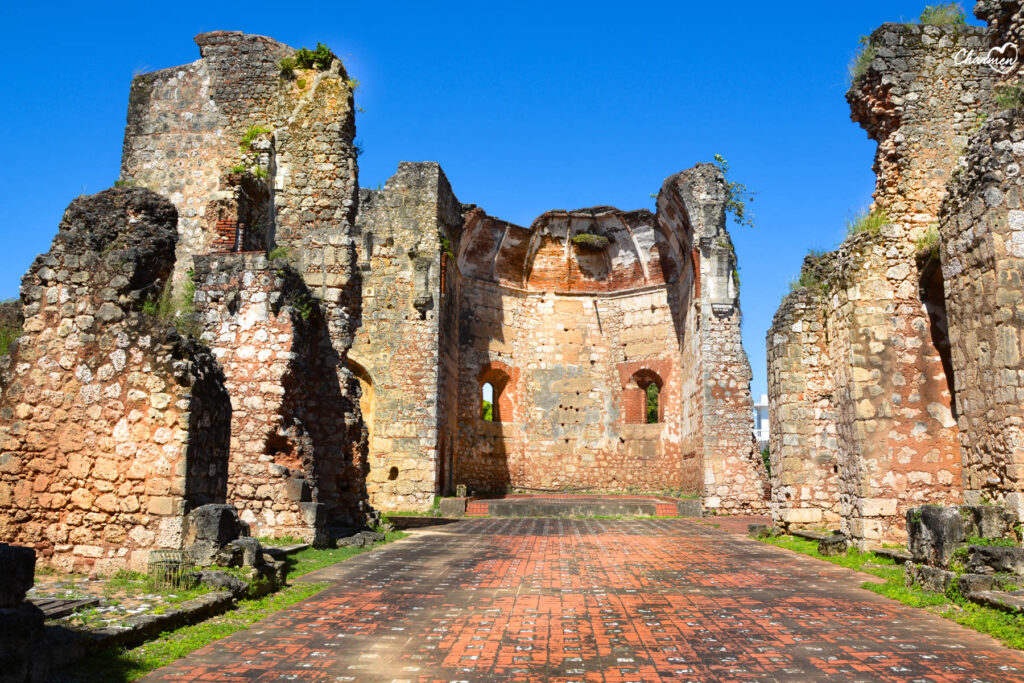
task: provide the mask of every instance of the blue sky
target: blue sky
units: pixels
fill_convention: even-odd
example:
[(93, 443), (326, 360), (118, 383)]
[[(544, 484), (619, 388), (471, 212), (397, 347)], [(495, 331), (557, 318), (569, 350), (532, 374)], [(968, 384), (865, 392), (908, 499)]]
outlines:
[(400, 161), (438, 160), (461, 201), (479, 204), (490, 214), (525, 225), (545, 210), (609, 204), (625, 209), (651, 206), (664, 177), (721, 154), (732, 164), (731, 177), (756, 191), (754, 228), (729, 224), (740, 260), (744, 342), (754, 370), (754, 397), (765, 391), (765, 333), (808, 248), (829, 249), (843, 238), (845, 217), (868, 205), (875, 180), (870, 168), (876, 144), (852, 121), (844, 98), (846, 67), (859, 38), (883, 22), (915, 19), (926, 2), (864, 0), (854, 3), (530, 3), (311, 3), (37, 4), (5, 3), (0, 12), (3, 27), (0, 118), (5, 136), (5, 160), (0, 166), (0, 232), (0, 297), (17, 296), (20, 278), (36, 254), (47, 250), (63, 210), (76, 195), (104, 190), (117, 178), (130, 80), (133, 73), (191, 62), (199, 57), (193, 35), (218, 28), (264, 34), (295, 46), (327, 43), (361, 82), (357, 136), (366, 151), (360, 159), (360, 185), (373, 187), (389, 178)]

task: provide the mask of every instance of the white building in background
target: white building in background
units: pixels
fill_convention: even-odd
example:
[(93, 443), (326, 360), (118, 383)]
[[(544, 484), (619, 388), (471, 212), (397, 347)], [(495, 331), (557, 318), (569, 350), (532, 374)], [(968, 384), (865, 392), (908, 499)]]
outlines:
[(754, 433), (757, 440), (759, 448), (762, 450), (768, 446), (770, 430), (769, 427), (769, 419), (768, 398), (766, 394), (762, 394), (758, 401), (754, 405)]

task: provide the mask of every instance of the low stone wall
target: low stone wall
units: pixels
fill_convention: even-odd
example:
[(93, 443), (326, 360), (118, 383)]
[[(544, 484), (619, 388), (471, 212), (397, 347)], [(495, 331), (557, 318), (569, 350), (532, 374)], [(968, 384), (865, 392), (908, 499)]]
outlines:
[(225, 500), (230, 409), (221, 371), (209, 350), (180, 336), (170, 322), (144, 312), (146, 302), (156, 301), (173, 267), (177, 214), (168, 200), (142, 189), (112, 189), (71, 202), (49, 252), (38, 257), (22, 282), (24, 332), (2, 361), (0, 405), (0, 538), (36, 548), (42, 561), (66, 571), (83, 572), (145, 567), (150, 548), (179, 548), (182, 515), (192, 506)]

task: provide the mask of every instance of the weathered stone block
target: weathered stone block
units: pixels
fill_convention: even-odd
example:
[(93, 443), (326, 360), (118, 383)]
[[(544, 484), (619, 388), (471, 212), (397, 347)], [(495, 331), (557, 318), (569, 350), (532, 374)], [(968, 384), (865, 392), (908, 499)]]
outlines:
[(907, 512), (908, 548), (914, 557), (915, 561), (943, 568), (947, 567), (955, 551), (965, 540), (963, 520), (957, 508), (929, 505), (910, 509)]
[(439, 508), (439, 512), (442, 517), (465, 517), (467, 501), (467, 497), (448, 497), (440, 499)]
[(968, 566), (972, 572), (982, 574), (1001, 573), (1005, 572), (1024, 576), (1024, 548), (1003, 546), (981, 546), (969, 545)]
[(961, 505), (960, 511), (964, 521), (964, 532), (966, 537), (977, 537), (991, 539), (1001, 539), (1018, 540), (1016, 530), (1019, 520), (1016, 513), (1001, 506), (991, 505)]
[(818, 543), (818, 552), (824, 556), (834, 556), (843, 554), (847, 551), (848, 545), (848, 540), (846, 536), (842, 534), (834, 534), (823, 538)]

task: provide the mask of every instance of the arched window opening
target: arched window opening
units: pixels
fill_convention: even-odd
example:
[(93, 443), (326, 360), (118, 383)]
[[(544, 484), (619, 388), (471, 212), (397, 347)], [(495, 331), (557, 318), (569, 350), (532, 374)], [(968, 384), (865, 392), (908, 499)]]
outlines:
[(502, 368), (490, 367), (482, 370), (478, 380), (480, 403), (479, 414), (482, 420), (497, 423), (512, 420), (512, 408), (509, 388), (510, 376)]
[(633, 374), (624, 389), (623, 401), (624, 421), (630, 424), (656, 424), (662, 422), (664, 407), (661, 395), (663, 386), (662, 378), (650, 370), (642, 369)]
[(646, 396), (646, 424), (654, 424), (660, 422), (659, 401), (660, 390), (656, 383), (652, 382), (647, 385), (645, 392)]
[(482, 386), (482, 394), (481, 399), (482, 405), (481, 416), (483, 420), (490, 422), (498, 421), (495, 418), (494, 391), (494, 386), (489, 382), (485, 382)]

